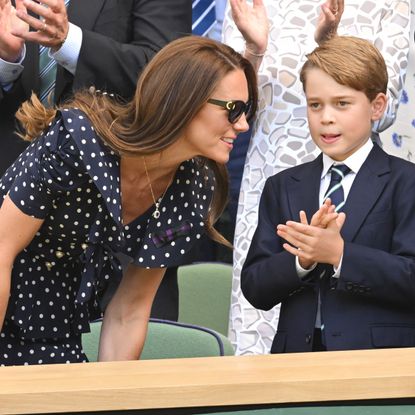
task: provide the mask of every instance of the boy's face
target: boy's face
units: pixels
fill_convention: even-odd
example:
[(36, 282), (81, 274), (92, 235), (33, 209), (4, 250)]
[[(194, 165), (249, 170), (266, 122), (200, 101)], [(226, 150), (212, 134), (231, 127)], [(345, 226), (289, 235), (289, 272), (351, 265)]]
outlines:
[(305, 92), (307, 101), (307, 115), (311, 136), (316, 145), (326, 154), (336, 161), (343, 161), (365, 144), (371, 134), (371, 123), (382, 116), (386, 103), (386, 98), (385, 94), (379, 94), (371, 103), (365, 94), (350, 87), (339, 84), (325, 72), (317, 68), (313, 68), (307, 71), (306, 78)]

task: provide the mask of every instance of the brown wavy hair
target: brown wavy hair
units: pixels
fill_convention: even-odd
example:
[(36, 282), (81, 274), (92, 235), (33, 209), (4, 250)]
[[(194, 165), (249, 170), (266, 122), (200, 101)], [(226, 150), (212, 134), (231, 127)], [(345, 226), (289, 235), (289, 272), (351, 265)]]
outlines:
[(321, 69), (338, 83), (362, 92), (372, 101), (378, 94), (387, 92), (388, 75), (386, 65), (383, 57), (379, 51), (371, 42), (357, 37), (347, 36), (335, 36), (318, 47), (314, 51), (307, 55), (307, 59), (300, 72), (300, 79), (303, 85), (304, 92), (306, 87), (307, 71), (313, 68)]
[[(57, 110), (76, 107), (83, 111), (88, 117), (100, 137), (119, 155), (137, 156), (148, 155), (159, 152), (173, 144), (211, 96), (220, 81), (230, 72), (237, 69), (243, 70), (247, 79), (250, 98), (253, 104), (253, 115), (257, 107), (258, 97), (256, 73), (249, 61), (228, 46), (206, 38), (189, 36), (174, 41), (163, 48), (149, 63), (140, 76), (133, 99), (127, 103), (114, 99), (105, 93), (98, 93), (93, 89), (76, 92), (72, 99), (55, 108), (45, 108), (35, 95), (21, 106), (16, 115), (24, 130), (22, 137), (27, 140), (31, 140), (39, 136), (54, 118)], [(230, 246), (224, 237), (212, 227), (226, 205), (228, 193), (228, 174), (225, 166), (204, 157), (197, 157), (198, 162), (211, 168), (216, 180), (216, 187), (206, 223), (206, 229), (209, 236), (218, 242)]]

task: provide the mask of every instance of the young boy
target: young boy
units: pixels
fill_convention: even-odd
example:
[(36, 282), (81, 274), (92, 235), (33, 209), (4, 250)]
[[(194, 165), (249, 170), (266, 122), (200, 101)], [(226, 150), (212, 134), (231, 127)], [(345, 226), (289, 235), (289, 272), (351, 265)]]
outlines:
[(300, 75), (306, 96), (309, 126), (312, 138), (322, 152), (316, 160), (284, 171), (268, 179), (263, 190), (259, 211), (259, 223), (241, 274), (241, 285), (244, 295), (253, 306), (267, 310), (281, 303), (278, 329), (271, 348), (271, 353), (415, 346), (415, 165), (387, 154), (370, 140), (372, 122), (381, 118), (386, 106), (387, 71), (383, 58), (374, 46), (365, 40), (351, 37), (335, 37), (310, 53)]

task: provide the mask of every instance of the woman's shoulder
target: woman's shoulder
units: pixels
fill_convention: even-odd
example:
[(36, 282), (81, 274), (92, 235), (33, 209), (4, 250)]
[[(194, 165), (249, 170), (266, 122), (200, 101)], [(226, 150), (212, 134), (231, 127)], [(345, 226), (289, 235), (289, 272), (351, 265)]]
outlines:
[(112, 150), (98, 134), (93, 124), (85, 112), (77, 108), (65, 108), (58, 112), (55, 123), (59, 125), (59, 130), (62, 140), (59, 140), (54, 144), (60, 147), (70, 146), (73, 151), (74, 147), (77, 154), (85, 166), (91, 166), (104, 162), (110, 166), (119, 158), (116, 153)]
[[(91, 121), (85, 113), (81, 110), (77, 108), (66, 108), (58, 111), (57, 114), (56, 120), (62, 122), (62, 126), (69, 134), (75, 142), (82, 143), (84, 139), (90, 138), (91, 140), (87, 140), (91, 143), (89, 144), (94, 144), (102, 142), (102, 139), (97, 140), (97, 135), (94, 127)], [(93, 137), (95, 140), (91, 141)]]

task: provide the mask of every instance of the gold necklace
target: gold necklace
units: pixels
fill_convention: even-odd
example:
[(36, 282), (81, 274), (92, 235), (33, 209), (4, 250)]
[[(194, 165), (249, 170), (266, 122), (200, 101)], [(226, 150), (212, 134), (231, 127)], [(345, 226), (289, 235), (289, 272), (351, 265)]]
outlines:
[(169, 179), (169, 181), (164, 192), (159, 200), (160, 200), (160, 202), (156, 200), (152, 186), (150, 177), (147, 168), (145, 158), (146, 157), (142, 156), (144, 164), (145, 171), (150, 189), (151, 195), (155, 206), (155, 210), (152, 214), (153, 218), (158, 219), (160, 216), (160, 211), (159, 209), (160, 203), (164, 197), (171, 182)]

